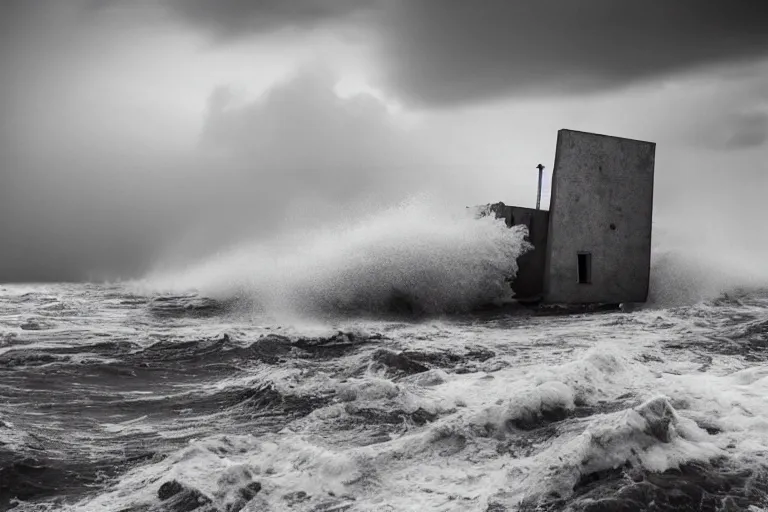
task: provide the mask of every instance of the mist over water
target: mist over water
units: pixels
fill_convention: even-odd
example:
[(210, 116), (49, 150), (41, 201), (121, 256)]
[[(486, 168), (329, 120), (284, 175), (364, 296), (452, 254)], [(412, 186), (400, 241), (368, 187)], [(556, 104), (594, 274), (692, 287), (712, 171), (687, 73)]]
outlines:
[(219, 300), (237, 300), (252, 303), (254, 308), (272, 313), (312, 314), (335, 312), (375, 313), (395, 310), (430, 314), (468, 311), (491, 302), (511, 299), (508, 281), (514, 278), (518, 269), (516, 258), (532, 247), (525, 239), (527, 232), (523, 225), (508, 229), (503, 221), (489, 217), (475, 218), (473, 209), (448, 211), (427, 200), (412, 200), (394, 207), (312, 231), (298, 231), (261, 242), (242, 245), (208, 260), (193, 264), (184, 269), (153, 273), (141, 285), (157, 291), (194, 292)]
[(650, 283), (649, 304), (656, 307), (686, 306), (717, 297), (725, 293), (768, 289), (768, 267), (764, 262), (768, 260), (768, 244), (763, 235), (758, 232), (748, 238), (729, 228), (729, 224), (739, 220), (735, 217), (720, 219), (710, 219), (702, 227), (690, 219), (671, 222), (667, 219), (661, 219), (654, 225)]

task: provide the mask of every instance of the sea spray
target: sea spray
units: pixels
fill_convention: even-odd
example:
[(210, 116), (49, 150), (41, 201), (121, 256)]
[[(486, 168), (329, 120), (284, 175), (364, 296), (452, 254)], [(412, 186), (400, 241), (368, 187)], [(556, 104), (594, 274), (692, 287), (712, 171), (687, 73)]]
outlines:
[(431, 314), (468, 311), (487, 303), (511, 298), (512, 291), (508, 283), (518, 274), (517, 258), (533, 247), (525, 240), (527, 233), (525, 226), (506, 227), (504, 221), (490, 217), (476, 218), (472, 210), (452, 212), (439, 209), (425, 201), (410, 201), (397, 206), (311, 232), (298, 231), (265, 241), (247, 244), (179, 271), (155, 272), (144, 281), (144, 285), (156, 291), (195, 291), (206, 296), (222, 300), (239, 300), (253, 304), (258, 309), (272, 313), (310, 314), (347, 312), (372, 313), (396, 310)]
[(660, 219), (654, 231), (648, 304), (657, 307), (667, 307), (686, 306), (717, 297), (725, 293), (729, 294), (743, 290), (768, 290), (768, 271), (764, 263), (768, 253), (757, 240), (754, 247), (744, 247), (744, 242), (720, 235), (716, 228), (711, 234), (705, 229), (672, 222), (667, 219)]

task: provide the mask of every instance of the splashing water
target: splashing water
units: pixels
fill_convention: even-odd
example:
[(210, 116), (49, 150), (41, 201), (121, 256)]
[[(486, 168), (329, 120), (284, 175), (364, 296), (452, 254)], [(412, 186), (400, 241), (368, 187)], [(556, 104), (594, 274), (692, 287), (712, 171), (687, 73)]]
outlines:
[(467, 311), (487, 303), (509, 299), (512, 293), (507, 283), (517, 274), (517, 257), (533, 247), (525, 239), (527, 232), (523, 225), (508, 229), (503, 221), (487, 217), (476, 219), (469, 211), (456, 213), (443, 211), (425, 202), (411, 201), (396, 207), (314, 232), (281, 236), (268, 242), (241, 247), (178, 272), (152, 274), (143, 284), (156, 290), (195, 291), (219, 300), (245, 300), (266, 311), (306, 314), (337, 312), (377, 312), (397, 310), (426, 313), (442, 313)]
[[(77, 284), (0, 286), (0, 366), (5, 376), (0, 402), (0, 509), (93, 511), (114, 510), (357, 510), (546, 511), (663, 510), (764, 510), (768, 503), (768, 406), (768, 293), (741, 294), (686, 307), (567, 316), (465, 315), (404, 319), (324, 317), (310, 326), (237, 314), (214, 299), (254, 304), (268, 311), (312, 312), (387, 309), (398, 296), (424, 311), (461, 311), (507, 295), (517, 256), (527, 249), (522, 228), (509, 229), (492, 218), (447, 215), (424, 204), (411, 203), (320, 232), (286, 237), (239, 249), (175, 273), (157, 273), (142, 283), (153, 292), (146, 296), (120, 285)], [(745, 259), (735, 272), (716, 274), (703, 262), (697, 266), (675, 256), (655, 263), (656, 292), (683, 291), (691, 297), (762, 277)], [(152, 288), (173, 290), (173, 295), (158, 295)], [(203, 296), (177, 293), (195, 287)]]
[(763, 290), (768, 288), (768, 271), (764, 263), (768, 255), (768, 250), (757, 237), (754, 246), (746, 248), (735, 240), (715, 233), (708, 233), (706, 229), (695, 229), (685, 224), (664, 221), (654, 228), (649, 304), (659, 307), (671, 307), (696, 304), (701, 301), (715, 298), (724, 293)]

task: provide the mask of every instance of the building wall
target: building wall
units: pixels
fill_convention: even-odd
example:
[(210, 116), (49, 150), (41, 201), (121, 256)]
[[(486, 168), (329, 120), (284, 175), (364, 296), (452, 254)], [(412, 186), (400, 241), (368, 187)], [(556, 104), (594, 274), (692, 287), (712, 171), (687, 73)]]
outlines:
[(529, 233), (527, 239), (535, 248), (519, 257), (517, 261), (519, 269), (517, 276), (512, 283), (512, 288), (515, 293), (516, 298), (523, 299), (540, 298), (543, 292), (544, 275), (546, 258), (547, 238), (549, 226), (549, 211), (513, 206), (508, 206), (503, 203), (497, 203), (490, 206), (490, 210), (494, 212), (497, 218), (504, 218), (508, 227), (521, 224), (526, 225)]
[(516, 298), (523, 299), (540, 298), (543, 293), (543, 289), (548, 231), (549, 227), (549, 211), (539, 210), (512, 206), (509, 225), (516, 225), (523, 224), (527, 226), (529, 232), (528, 241), (535, 247), (518, 258), (519, 272), (512, 285)]
[[(647, 299), (650, 267), (651, 233), (655, 143), (561, 129), (558, 134), (549, 217), (549, 238), (545, 261), (544, 294), (546, 302), (567, 303), (604, 303), (643, 302)], [(591, 253), (591, 284), (578, 283), (578, 255), (581, 251)]]

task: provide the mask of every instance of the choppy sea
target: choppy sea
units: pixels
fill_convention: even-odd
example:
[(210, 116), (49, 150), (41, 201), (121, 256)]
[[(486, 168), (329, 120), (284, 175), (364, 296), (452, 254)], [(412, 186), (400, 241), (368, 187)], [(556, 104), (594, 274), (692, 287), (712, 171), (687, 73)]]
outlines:
[(127, 284), (2, 285), (0, 298), (0, 508), (17, 510), (148, 511), (218, 511), (579, 510), (762, 510), (768, 502), (768, 293), (735, 294), (683, 307), (568, 315), (541, 315), (529, 310), (367, 319), (357, 318), (279, 324), (200, 295), (138, 294)]

